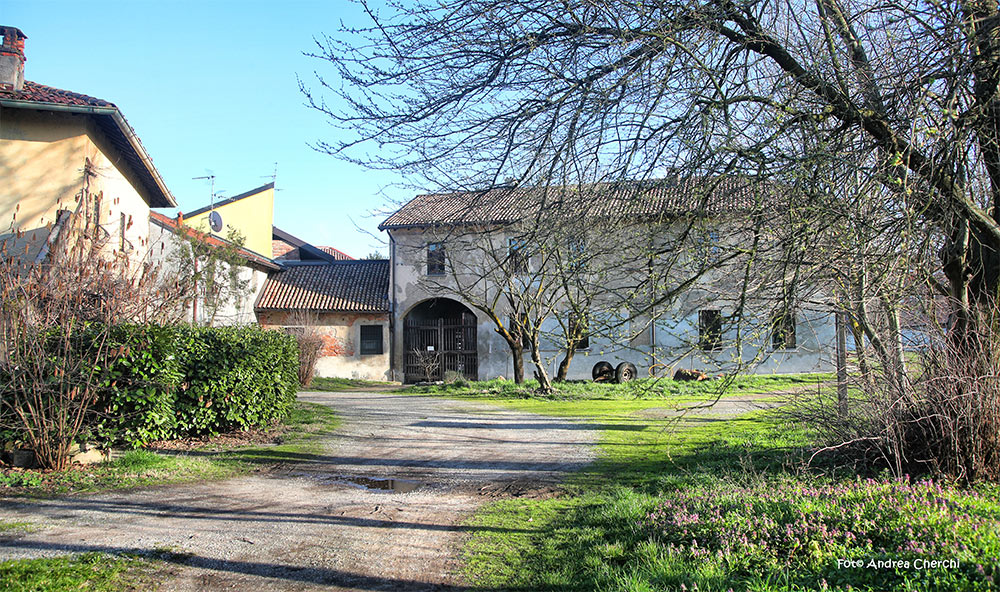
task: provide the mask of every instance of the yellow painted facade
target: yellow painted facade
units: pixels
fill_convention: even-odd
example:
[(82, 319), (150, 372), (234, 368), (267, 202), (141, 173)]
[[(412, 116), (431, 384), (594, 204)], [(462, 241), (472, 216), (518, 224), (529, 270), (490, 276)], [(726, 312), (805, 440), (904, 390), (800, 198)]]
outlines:
[(223, 199), (214, 209), (221, 216), (223, 225), (219, 232), (211, 231), (209, 224), (210, 210), (185, 217), (184, 222), (187, 226), (211, 233), (222, 238), (227, 238), (232, 228), (236, 230), (244, 237), (244, 247), (266, 257), (271, 257), (274, 192), (273, 184), (269, 184), (230, 201)]
[(0, 236), (0, 240), (17, 230), (24, 232), (51, 226), (60, 210), (76, 212), (90, 221), (95, 220), (95, 209), (99, 210), (99, 222), (107, 231), (109, 248), (117, 250), (124, 244), (126, 252), (136, 259), (145, 257), (147, 248), (149, 207), (147, 202), (134, 188), (139, 185), (121, 155), (86, 116), (15, 108), (0, 108)]

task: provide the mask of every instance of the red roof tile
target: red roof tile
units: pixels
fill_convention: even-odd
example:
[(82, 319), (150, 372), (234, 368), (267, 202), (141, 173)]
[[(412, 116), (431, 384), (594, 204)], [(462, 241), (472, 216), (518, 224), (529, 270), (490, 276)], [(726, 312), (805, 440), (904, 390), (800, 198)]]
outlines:
[(289, 265), (280, 273), (270, 275), (262, 290), (255, 308), (259, 311), (274, 310), (304, 310), (318, 312), (386, 313), (390, 311), (389, 300), (389, 261), (353, 260), (330, 263)]
[(113, 103), (86, 95), (52, 87), (29, 81), (25, 81), (22, 91), (14, 91), (10, 89), (0, 89), (0, 98), (15, 100), (67, 105), (101, 107), (118, 108)]
[(319, 246), (318, 248), (327, 253), (334, 256), (338, 260), (354, 260), (354, 258), (350, 256), (335, 248), (327, 246)]

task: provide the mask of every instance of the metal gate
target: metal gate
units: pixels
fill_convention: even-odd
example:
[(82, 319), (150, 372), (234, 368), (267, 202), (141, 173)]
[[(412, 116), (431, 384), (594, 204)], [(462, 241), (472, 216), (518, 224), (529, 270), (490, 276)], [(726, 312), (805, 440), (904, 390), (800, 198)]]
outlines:
[(405, 383), (443, 380), (445, 372), (452, 371), (469, 380), (478, 380), (477, 329), (475, 316), (469, 311), (444, 317), (430, 318), (418, 318), (414, 315), (408, 315), (404, 321), (404, 363)]

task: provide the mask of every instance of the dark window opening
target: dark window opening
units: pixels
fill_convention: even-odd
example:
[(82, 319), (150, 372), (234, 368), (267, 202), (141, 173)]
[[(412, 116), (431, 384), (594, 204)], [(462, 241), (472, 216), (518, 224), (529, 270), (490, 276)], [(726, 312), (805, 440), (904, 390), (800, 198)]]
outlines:
[(576, 350), (585, 350), (590, 348), (590, 343), (589, 324), (586, 316), (581, 317), (575, 314), (571, 314), (569, 318), (568, 335), (573, 342)]
[(785, 310), (774, 315), (771, 321), (771, 338), (772, 348), (776, 350), (796, 348), (796, 324), (794, 312)]
[(125, 251), (126, 243), (126, 216), (123, 211), (120, 215), (120, 233), (119, 240), (120, 246), (120, 251), (123, 252)]
[(721, 311), (712, 309), (699, 310), (699, 346), (704, 351), (716, 351), (721, 349), (722, 337), (722, 316)]
[(528, 271), (528, 257), (526, 249), (526, 245), (523, 240), (515, 238), (509, 238), (508, 265), (509, 273), (524, 273)]
[(362, 325), (360, 328), (360, 355), (378, 355), (383, 353), (383, 329), (381, 325)]
[(427, 246), (427, 275), (444, 275), (445, 271), (445, 251), (443, 243), (429, 243)]

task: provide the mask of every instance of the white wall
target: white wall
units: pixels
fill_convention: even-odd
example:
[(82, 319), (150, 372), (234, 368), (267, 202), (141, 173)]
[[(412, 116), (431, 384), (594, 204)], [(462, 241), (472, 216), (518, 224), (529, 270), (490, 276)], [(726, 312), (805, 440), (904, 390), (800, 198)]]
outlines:
[[(763, 302), (751, 303), (739, 336), (734, 328), (725, 331), (722, 349), (704, 353), (698, 346), (698, 310), (702, 308), (720, 309), (725, 317), (734, 312), (736, 292), (732, 279), (723, 271), (706, 274), (684, 297), (652, 311), (658, 320), (643, 334), (630, 330), (632, 323), (625, 321), (615, 335), (591, 335), (590, 348), (575, 352), (568, 377), (572, 379), (590, 379), (593, 365), (603, 360), (616, 365), (626, 360), (636, 365), (640, 376), (646, 376), (652, 364), (666, 364), (668, 373), (679, 367), (700, 369), (713, 373), (739, 370), (752, 373), (789, 373), (833, 371), (835, 344), (834, 315), (822, 304), (824, 297), (820, 290), (811, 288), (807, 303), (801, 304), (796, 314), (796, 348), (774, 351), (771, 346), (770, 326), (771, 304)], [(403, 344), (403, 319), (412, 308), (429, 298), (448, 297), (459, 300), (454, 293), (455, 283), (449, 272), (444, 276), (428, 278), (426, 272), (426, 246), (428, 242), (445, 241), (450, 264), (456, 264), (457, 270), (474, 262), (469, 259), (487, 243), (505, 250), (508, 242), (502, 232), (450, 234), (444, 229), (398, 229), (390, 231), (392, 243), (392, 284), (397, 344)], [(478, 321), (479, 378), (513, 377), (512, 363), (507, 343), (494, 331), (494, 325), (485, 314), (470, 306)], [(564, 353), (551, 341), (543, 341), (543, 357), (550, 372), (553, 376)], [(398, 345), (393, 357), (398, 379), (402, 378), (402, 347)], [(559, 332), (556, 321), (549, 319), (542, 329), (555, 334)], [(530, 377), (532, 366), (526, 354), (525, 374)], [(613, 313), (592, 310), (592, 314), (619, 315)], [(648, 323), (648, 319), (635, 321), (637, 325)], [(508, 313), (501, 311), (501, 318), (506, 319)]]

